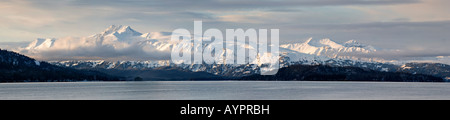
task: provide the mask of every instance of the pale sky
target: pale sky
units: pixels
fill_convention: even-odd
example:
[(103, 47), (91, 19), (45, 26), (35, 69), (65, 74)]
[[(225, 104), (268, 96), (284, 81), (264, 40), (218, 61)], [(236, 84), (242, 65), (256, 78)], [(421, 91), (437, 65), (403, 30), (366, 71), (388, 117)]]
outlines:
[(191, 1), (185, 0), (0, 0), (0, 46), (11, 46), (32, 41), (38, 38), (57, 38), (69, 36), (81, 37), (99, 33), (111, 25), (128, 25), (141, 33), (165, 31), (169, 32), (179, 28), (193, 29), (193, 20), (203, 20), (203, 28), (217, 28), (223, 30), (227, 28), (253, 28), (280, 29), (280, 35), (281, 43), (293, 43), (304, 42), (307, 38), (312, 37), (317, 39), (328, 38), (338, 42), (342, 42), (350, 40), (355, 40), (385, 49), (397, 49), (413, 51), (405, 54), (413, 56), (450, 56), (449, 48), (450, 40), (450, 0), (444, 0), (195, 0)]

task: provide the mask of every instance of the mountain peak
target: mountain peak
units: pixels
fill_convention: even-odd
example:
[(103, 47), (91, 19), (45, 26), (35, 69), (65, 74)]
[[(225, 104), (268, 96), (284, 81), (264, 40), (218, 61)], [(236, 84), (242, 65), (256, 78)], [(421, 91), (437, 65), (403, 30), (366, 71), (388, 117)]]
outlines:
[(345, 41), (344, 46), (349, 47), (366, 47), (367, 45), (362, 44), (355, 40), (350, 40), (346, 42)]
[(328, 38), (322, 39), (313, 39), (311, 38), (309, 39), (304, 43), (306, 44), (317, 47), (321, 47), (328, 46), (332, 48), (340, 48), (343, 46), (333, 41)]
[(143, 34), (141, 33), (140, 33), (134, 30), (129, 26), (119, 25), (112, 25), (106, 29), (103, 33), (103, 35), (107, 35), (112, 34), (116, 35), (121, 34), (126, 34), (138, 36)]
[(305, 43), (306, 44), (310, 43), (311, 42), (313, 38), (311, 37), (309, 38), (308, 39)]
[(27, 49), (42, 48), (48, 48), (52, 47), (56, 39), (54, 38), (37, 38), (37, 39), (30, 43), (26, 48)]
[(355, 40), (350, 40), (346, 42), (344, 43), (359, 43)]

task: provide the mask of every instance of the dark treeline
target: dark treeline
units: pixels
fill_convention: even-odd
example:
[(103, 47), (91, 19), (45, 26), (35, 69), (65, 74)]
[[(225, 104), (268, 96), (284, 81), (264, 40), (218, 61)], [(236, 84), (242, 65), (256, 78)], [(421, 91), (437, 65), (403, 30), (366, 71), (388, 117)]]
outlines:
[(17, 53), (5, 50), (0, 50), (0, 82), (22, 82), (26, 81), (35, 82), (60, 81), (82, 81), (86, 80), (111, 81), (117, 81), (121, 78), (110, 76), (101, 72), (86, 70), (76, 70), (76, 69), (60, 67), (52, 65), (46, 62), (39, 62), (34, 59), (28, 57)]
[(395, 72), (383, 72), (353, 67), (333, 67), (321, 65), (293, 65), (288, 67), (280, 69), (276, 75), (268, 76), (258, 75), (254, 75), (241, 78), (241, 80), (278, 80), (283, 81), (281, 80), (290, 81), (381, 81), (404, 82), (445, 82), (442, 78), (428, 75), (416, 74), (405, 73)]

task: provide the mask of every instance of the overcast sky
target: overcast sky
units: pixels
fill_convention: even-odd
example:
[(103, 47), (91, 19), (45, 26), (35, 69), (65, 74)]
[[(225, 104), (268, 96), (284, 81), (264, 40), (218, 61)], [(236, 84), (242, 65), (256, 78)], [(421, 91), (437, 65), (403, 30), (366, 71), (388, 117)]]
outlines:
[(203, 20), (204, 30), (208, 28), (217, 28), (223, 30), (227, 28), (255, 28), (280, 29), (280, 35), (281, 43), (291, 43), (304, 42), (307, 38), (312, 37), (317, 39), (328, 38), (338, 42), (344, 42), (352, 39), (381, 48), (390, 49), (399, 49), (409, 51), (408, 55), (415, 56), (431, 56), (435, 55), (450, 56), (449, 48), (450, 40), (450, 0), (444, 0), (283, 0), (194, 0), (190, 1), (186, 0), (0, 0), (0, 42), (4, 45), (17, 45), (13, 42), (29, 42), (37, 38), (56, 38), (70, 36), (86, 36), (99, 33), (111, 25), (131, 25), (136, 31), (147, 32), (172, 31), (179, 28), (193, 29), (193, 20)]

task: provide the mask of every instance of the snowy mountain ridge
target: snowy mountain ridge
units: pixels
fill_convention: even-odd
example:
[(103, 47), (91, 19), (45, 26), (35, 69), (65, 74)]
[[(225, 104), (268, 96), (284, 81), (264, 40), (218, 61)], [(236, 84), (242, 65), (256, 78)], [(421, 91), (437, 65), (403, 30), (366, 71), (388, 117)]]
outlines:
[(344, 56), (355, 53), (360, 53), (365, 54), (372, 53), (378, 51), (373, 46), (361, 44), (354, 40), (351, 40), (346, 42), (342, 44), (337, 43), (329, 39), (317, 39), (309, 38), (306, 42), (302, 43), (286, 44), (280, 45), (280, 47), (296, 51), (302, 53), (320, 56), (326, 56), (332, 58), (339, 58), (340, 56)]

